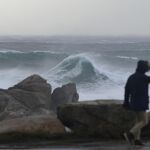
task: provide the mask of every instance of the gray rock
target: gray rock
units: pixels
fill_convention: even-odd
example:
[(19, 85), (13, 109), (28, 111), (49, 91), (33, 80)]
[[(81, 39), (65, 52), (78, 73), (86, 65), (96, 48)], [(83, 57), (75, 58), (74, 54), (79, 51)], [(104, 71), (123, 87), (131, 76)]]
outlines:
[(64, 85), (61, 87), (55, 89), (52, 94), (51, 101), (51, 109), (55, 111), (56, 111), (57, 107), (67, 103), (76, 102), (78, 102), (79, 96), (79, 94), (77, 92), (76, 85), (74, 83), (71, 83)]
[(47, 94), (51, 93), (51, 85), (47, 83), (47, 81), (38, 75), (32, 75), (28, 77), (19, 83), (17, 84), (13, 87), (9, 88), (10, 89), (20, 89), (33, 92), (41, 92)]
[[(118, 101), (112, 100), (97, 100), (95, 101), (79, 102), (77, 103), (67, 104), (63, 106), (59, 106), (57, 114), (59, 119), (63, 122), (65, 126), (69, 127), (74, 133), (80, 136), (90, 136), (103, 138), (116, 139), (120, 139), (125, 131), (127, 131), (134, 125), (135, 121), (135, 116), (134, 112), (125, 110), (122, 106), (122, 101), (116, 100)], [(146, 135), (150, 137), (150, 124), (147, 129), (143, 133), (143, 135)]]
[(0, 121), (5, 119), (17, 118), (25, 116), (29, 116), (41, 114), (48, 114), (52, 112), (50, 112), (51, 94), (51, 88), (50, 84), (47, 83), (45, 79), (44, 79), (38, 75), (32, 75), (16, 85), (12, 87), (7, 90), (0, 90)]
[(3, 139), (4, 136), (6, 139), (10, 139), (13, 137), (10, 137), (16, 135), (19, 137), (18, 135), (35, 136), (35, 135), (38, 136), (42, 137), (46, 136), (51, 137), (66, 133), (65, 132), (65, 128), (64, 126), (57, 118), (50, 115), (41, 115), (37, 116), (32, 116), (20, 118), (14, 119), (5, 120), (1, 122), (0, 123), (0, 139)]
[(8, 104), (10, 98), (11, 97), (4, 92), (6, 91), (1, 90), (0, 93), (0, 112), (3, 112), (5, 108)]
[(47, 136), (49, 137), (57, 135), (64, 134), (65, 132), (65, 128), (64, 126), (57, 117), (56, 113), (55, 113), (50, 110), (51, 100), (51, 88), (50, 84), (47, 83), (45, 79), (44, 79), (38, 75), (32, 75), (21, 82), (10, 88), (6, 90), (0, 89), (0, 140), (4, 140), (22, 137), (27, 136), (38, 136), (43, 137)]
[[(29, 96), (23, 99), (26, 99), (26, 103), (29, 107), (29, 104), (32, 108), (34, 103), (36, 106), (34, 107), (37, 107), (37, 105), (43, 105), (43, 107), (50, 108), (51, 94), (51, 85), (47, 83), (47, 81), (38, 75), (32, 75), (30, 76), (19, 83), (15, 85), (15, 86), (8, 89), (8, 93), (14, 96), (15, 98), (20, 100), (20, 96), (22, 95), (22, 97), (27, 96)], [(29, 103), (29, 101), (32, 103), (27, 104), (27, 100)], [(21, 100), (24, 101), (25, 103), (25, 100)], [(32, 97), (32, 101), (31, 99)]]

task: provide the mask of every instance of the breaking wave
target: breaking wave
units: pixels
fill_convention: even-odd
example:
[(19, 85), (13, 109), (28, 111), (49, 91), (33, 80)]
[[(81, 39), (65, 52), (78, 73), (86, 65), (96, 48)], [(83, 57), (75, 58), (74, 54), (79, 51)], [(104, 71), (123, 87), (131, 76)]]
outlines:
[(108, 80), (108, 76), (100, 72), (96, 66), (94, 64), (90, 58), (84, 54), (80, 54), (78, 55), (73, 55), (66, 58), (55, 67), (48, 72), (49, 78), (58, 82), (74, 82), (78, 84), (81, 83), (95, 83), (99, 81), (100, 80)]

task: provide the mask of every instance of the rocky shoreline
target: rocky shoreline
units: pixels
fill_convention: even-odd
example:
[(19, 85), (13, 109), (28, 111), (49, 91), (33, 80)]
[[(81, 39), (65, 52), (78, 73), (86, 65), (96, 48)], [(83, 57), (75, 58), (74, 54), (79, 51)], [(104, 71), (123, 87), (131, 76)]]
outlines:
[(79, 98), (76, 88), (76, 84), (70, 83), (61, 87), (57, 88), (52, 92), (52, 88), (50, 84), (44, 79), (38, 75), (31, 75), (22, 81), (12, 87), (5, 89), (0, 89), (0, 141), (14, 141), (26, 138), (36, 139), (41, 138), (54, 138), (66, 135), (66, 128), (63, 124), (57, 117), (57, 112), (56, 114), (57, 107), (71, 102), (77, 102)]
[[(123, 133), (128, 130), (134, 125), (135, 121), (135, 116), (134, 112), (127, 110), (125, 110), (122, 106), (122, 101), (120, 100), (97, 100), (93, 101), (87, 101), (74, 103), (66, 104), (58, 108), (58, 117), (63, 123), (65, 125), (70, 128), (73, 132), (75, 134), (79, 136), (86, 137), (90, 137), (104, 139), (108, 140), (115, 139), (122, 140), (123, 138)], [(150, 124), (148, 124), (143, 130), (142, 134), (143, 138), (150, 138)], [(150, 120), (150, 112), (147, 112), (149, 117)]]
[[(51, 85), (44, 79), (38, 75), (32, 75), (16, 85), (5, 90), (3, 89), (0, 90), (0, 143), (18, 143), (18, 141), (23, 141), (23, 143), (28, 143), (30, 141), (36, 141), (36, 143), (40, 143), (37, 141), (47, 141), (52, 142), (56, 145), (60, 143), (70, 143), (73, 141), (80, 143), (83, 143), (83, 139), (87, 142), (92, 139), (105, 140), (123, 140), (122, 133), (129, 129), (133, 125), (134, 121), (134, 113), (130, 111), (125, 110), (122, 106), (122, 100), (100, 100), (79, 102), (79, 95), (77, 91), (75, 83), (70, 83), (57, 88), (52, 91)], [(144, 129), (142, 136), (149, 139), (150, 137), (150, 123)], [(149, 117), (150, 119), (150, 115), (148, 112)]]

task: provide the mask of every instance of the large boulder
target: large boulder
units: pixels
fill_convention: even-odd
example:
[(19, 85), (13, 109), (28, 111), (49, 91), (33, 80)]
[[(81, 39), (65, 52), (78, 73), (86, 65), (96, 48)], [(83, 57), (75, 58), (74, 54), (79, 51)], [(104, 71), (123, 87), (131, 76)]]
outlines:
[(33, 75), (25, 79), (21, 82), (12, 87), (7, 90), (0, 89), (0, 121), (6, 119), (17, 118), (25, 116), (29, 116), (41, 114), (48, 114), (50, 113), (51, 93), (51, 85), (47, 83), (45, 79), (44, 79), (38, 75)]
[(56, 135), (64, 134), (65, 132), (65, 128), (64, 126), (57, 117), (55, 113), (50, 109), (51, 103), (51, 85), (47, 83), (47, 81), (38, 75), (32, 75), (22, 81), (14, 86), (5, 90), (1, 89), (0, 90), (0, 140), (3, 140), (14, 139), (14, 137), (17, 139), (22, 138), (26, 136), (31, 137), (52, 137)]
[[(116, 100), (98, 100), (94, 101), (90, 101), (67, 104), (58, 108), (58, 112), (57, 113), (58, 117), (64, 124), (65, 125), (71, 129), (72, 129), (73, 133), (78, 135), (81, 136), (90, 136), (104, 138), (111, 138), (109, 139), (118, 138), (122, 138), (123, 133), (128, 130), (134, 125), (135, 121), (135, 116), (134, 112), (125, 110), (122, 106), (122, 101)], [(147, 131), (143, 132), (147, 134)], [(149, 132), (150, 133), (150, 131), (148, 128)], [(150, 138), (150, 134), (149, 135)]]
[(36, 92), (41, 92), (46, 94), (46, 95), (50, 93), (51, 93), (51, 85), (47, 83), (47, 81), (40, 76), (38, 75), (32, 75), (28, 77), (19, 83), (14, 86), (15, 87), (8, 88), (11, 89), (20, 89), (33, 92), (33, 91)]
[[(32, 103), (34, 103), (34, 105), (43, 105), (43, 107), (50, 108), (51, 94), (51, 85), (47, 83), (47, 81), (38, 75), (31, 75), (19, 83), (14, 86), (9, 88), (8, 91), (8, 93), (17, 99), (20, 100), (23, 98), (27, 100), (21, 100), (25, 102), (28, 106), (28, 108), (30, 104), (31, 108), (33, 105)], [(29, 97), (24, 97), (27, 96)], [(29, 101), (29, 104), (28, 103)]]
[(61, 87), (56, 88), (53, 92), (52, 94), (51, 101), (51, 109), (55, 111), (56, 111), (57, 107), (62, 105), (68, 103), (78, 102), (79, 98), (79, 94), (77, 93), (76, 84), (72, 83), (70, 83), (65, 85), (64, 85)]
[(32, 137), (53, 137), (64, 134), (65, 133), (65, 129), (63, 124), (56, 118), (50, 115), (40, 115), (38, 116), (32, 116), (20, 118), (14, 119), (5, 120), (0, 122), (0, 140), (6, 140), (14, 138), (17, 138), (14, 140), (18, 140), (20, 137), (24, 138), (24, 136)]

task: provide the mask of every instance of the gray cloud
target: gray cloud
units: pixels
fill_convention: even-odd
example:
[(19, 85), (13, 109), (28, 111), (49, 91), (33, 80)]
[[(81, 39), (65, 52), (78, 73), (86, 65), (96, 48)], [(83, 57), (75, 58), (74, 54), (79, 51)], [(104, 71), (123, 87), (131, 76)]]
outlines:
[(65, 34), (73, 35), (71, 34), (80, 35), (150, 35), (150, 29), (149, 31), (150, 22), (149, 18), (150, 10), (149, 8), (150, 4), (150, 0), (0, 0), (0, 35), (11, 34), (29, 34), (52, 35), (67, 35)]

